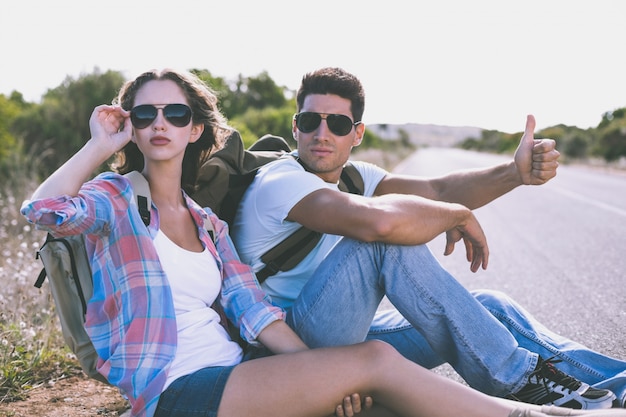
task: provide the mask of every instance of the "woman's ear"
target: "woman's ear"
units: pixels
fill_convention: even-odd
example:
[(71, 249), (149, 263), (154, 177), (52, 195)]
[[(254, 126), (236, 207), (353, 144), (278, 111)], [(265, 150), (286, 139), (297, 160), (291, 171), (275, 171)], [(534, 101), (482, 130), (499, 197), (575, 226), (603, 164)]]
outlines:
[(198, 124), (192, 126), (191, 134), (190, 136), (189, 143), (194, 143), (199, 139), (202, 134), (204, 130), (204, 124)]

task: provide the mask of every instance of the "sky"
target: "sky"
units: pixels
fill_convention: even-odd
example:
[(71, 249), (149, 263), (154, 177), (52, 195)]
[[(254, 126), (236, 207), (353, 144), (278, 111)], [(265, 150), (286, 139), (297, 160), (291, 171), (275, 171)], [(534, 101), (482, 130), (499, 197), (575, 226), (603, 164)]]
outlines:
[(0, 94), (22, 93), (27, 101), (38, 102), (47, 90), (57, 87), (67, 78), (115, 69), (129, 79), (150, 68), (208, 69), (213, 76), (233, 79), (240, 75), (255, 76), (264, 71), (279, 85), (296, 90), (304, 73), (325, 66), (341, 66), (361, 78), (366, 92), (364, 123), (417, 123), (456, 126), (472, 126), (512, 133), (523, 131), (527, 113), (535, 115), (538, 129), (562, 123), (586, 129), (597, 126), (605, 112), (626, 106), (626, 0), (384, 0), (321, 0), (309, 1), (287, 0), (111, 0), (98, 2), (87, 0), (16, 0), (4, 2), (0, 10)]

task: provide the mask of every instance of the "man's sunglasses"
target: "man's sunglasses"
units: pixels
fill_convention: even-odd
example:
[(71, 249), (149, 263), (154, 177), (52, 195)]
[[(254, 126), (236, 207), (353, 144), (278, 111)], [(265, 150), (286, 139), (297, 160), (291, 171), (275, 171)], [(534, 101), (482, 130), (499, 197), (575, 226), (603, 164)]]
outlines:
[(184, 104), (167, 104), (167, 105), (157, 107), (153, 105), (138, 105), (131, 109), (131, 121), (133, 126), (138, 129), (143, 129), (151, 125), (151, 124), (156, 118), (158, 113), (158, 109), (162, 109), (164, 118), (174, 126), (179, 127), (187, 126), (191, 120), (192, 114), (190, 107)]
[(352, 130), (353, 126), (357, 126), (363, 122), (354, 122), (347, 116), (339, 114), (328, 114), (312, 112), (302, 112), (294, 115), (294, 119), (299, 130), (304, 133), (309, 133), (314, 131), (320, 126), (322, 119), (326, 120), (329, 130), (334, 134), (340, 136), (345, 136)]

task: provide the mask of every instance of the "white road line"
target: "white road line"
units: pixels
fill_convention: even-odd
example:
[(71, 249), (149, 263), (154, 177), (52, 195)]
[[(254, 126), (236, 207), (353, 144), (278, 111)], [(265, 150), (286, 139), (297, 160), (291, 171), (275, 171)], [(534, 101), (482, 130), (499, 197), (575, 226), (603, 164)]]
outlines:
[(570, 198), (583, 202), (604, 210), (626, 217), (626, 210), (621, 209), (612, 205), (593, 200), (589, 198), (578, 193), (566, 190), (560, 187), (555, 187), (551, 190)]

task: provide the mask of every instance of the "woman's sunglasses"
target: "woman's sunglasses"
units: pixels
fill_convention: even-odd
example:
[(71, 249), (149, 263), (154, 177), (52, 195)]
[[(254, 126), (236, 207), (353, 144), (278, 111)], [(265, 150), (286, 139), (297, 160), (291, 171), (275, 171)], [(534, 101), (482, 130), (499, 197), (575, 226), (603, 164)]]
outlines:
[(153, 105), (138, 105), (131, 109), (131, 121), (133, 126), (138, 129), (143, 129), (151, 125), (151, 124), (156, 118), (158, 113), (158, 109), (162, 109), (164, 118), (174, 126), (179, 127), (187, 126), (191, 120), (192, 114), (190, 107), (184, 104), (169, 104), (167, 105), (157, 107)]
[(314, 131), (320, 126), (322, 119), (326, 120), (329, 130), (334, 134), (340, 136), (345, 136), (352, 130), (353, 126), (357, 126), (363, 122), (354, 122), (347, 116), (339, 114), (328, 114), (312, 112), (302, 112), (294, 115), (294, 119), (299, 130), (304, 133), (309, 133)]

